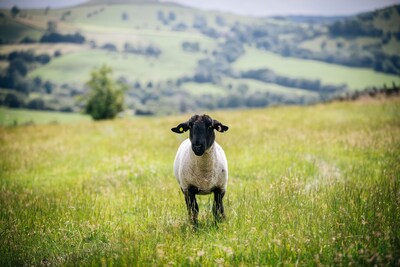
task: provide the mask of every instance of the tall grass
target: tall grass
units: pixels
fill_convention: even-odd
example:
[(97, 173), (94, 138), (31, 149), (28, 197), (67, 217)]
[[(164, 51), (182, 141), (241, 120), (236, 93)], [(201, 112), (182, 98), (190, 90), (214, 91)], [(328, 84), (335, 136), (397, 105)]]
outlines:
[(399, 99), (382, 102), (338, 103), (305, 107), (289, 107), (242, 111), (214, 112), (209, 114), (231, 127), (229, 131), (216, 137), (228, 156), (230, 177), (225, 203), (227, 219), (220, 223), (215, 223), (211, 214), (212, 197), (199, 195), (199, 227), (195, 231), (188, 221), (183, 197), (172, 173), (172, 164), (177, 147), (184, 137), (168, 130), (189, 116), (132, 119), (64, 125), (30, 126), (0, 129), (0, 266), (31, 265), (118, 265), (141, 266), (154, 265), (203, 266), (306, 265), (394, 265), (400, 263), (400, 193), (399, 180), (400, 110)]
[(38, 111), (19, 109), (11, 109), (3, 107), (0, 107), (0, 125), (5, 126), (16, 126), (20, 125), (41, 124), (48, 124), (69, 123), (91, 121), (90, 116), (81, 114), (73, 113), (58, 112)]

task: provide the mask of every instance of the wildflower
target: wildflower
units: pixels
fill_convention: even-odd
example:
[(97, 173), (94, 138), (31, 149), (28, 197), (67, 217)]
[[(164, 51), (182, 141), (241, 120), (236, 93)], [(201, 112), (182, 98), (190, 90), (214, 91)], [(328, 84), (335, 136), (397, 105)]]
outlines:
[(206, 253), (202, 250), (201, 250), (197, 252), (197, 256), (200, 257), (201, 257)]

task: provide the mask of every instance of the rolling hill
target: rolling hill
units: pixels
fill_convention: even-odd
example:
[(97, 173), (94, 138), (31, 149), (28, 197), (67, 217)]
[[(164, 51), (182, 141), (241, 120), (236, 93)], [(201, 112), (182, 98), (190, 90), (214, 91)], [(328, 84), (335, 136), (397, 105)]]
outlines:
[[(15, 17), (11, 16), (9, 10), (1, 10), (0, 32), (3, 76), (0, 87), (21, 92), (26, 96), (19, 95), (14, 106), (35, 107), (39, 98), (45, 101), (38, 108), (57, 110), (79, 111), (80, 105), (75, 99), (86, 92), (85, 84), (91, 71), (105, 63), (114, 69), (115, 78), (128, 85), (127, 108), (148, 114), (176, 113), (202, 109), (254, 107), (281, 104), (303, 104), (317, 102), (339, 94), (374, 87), (391, 86), (399, 83), (399, 29), (396, 23), (400, 17), (398, 6), (357, 16), (312, 20), (279, 17), (263, 18), (247, 17), (213, 11), (204, 11), (169, 3), (154, 1), (113, 1), (104, 0), (89, 2), (79, 6), (63, 9), (23, 10)], [(9, 56), (14, 51), (32, 51), (34, 55), (49, 54), (49, 62), (25, 62), (27, 73), (18, 79), (9, 73), (22, 70), (8, 70), (14, 66)], [(41, 37), (55, 33), (59, 36), (75, 36), (77, 32), (85, 40), (80, 43), (57, 41), (48, 44)], [(6, 101), (6, 93), (0, 103), (10, 106), (10, 101)]]

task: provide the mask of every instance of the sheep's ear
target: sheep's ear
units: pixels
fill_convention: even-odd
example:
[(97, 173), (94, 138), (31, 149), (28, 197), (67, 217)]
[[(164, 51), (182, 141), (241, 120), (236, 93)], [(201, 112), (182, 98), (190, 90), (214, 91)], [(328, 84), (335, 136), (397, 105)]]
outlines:
[(171, 127), (171, 131), (175, 132), (176, 133), (181, 134), (187, 131), (188, 129), (189, 131), (189, 126), (187, 122), (183, 123), (182, 123), (177, 126), (178, 127), (172, 128)]
[(213, 125), (214, 129), (218, 131), (219, 132), (224, 132), (228, 130), (229, 128), (228, 126), (224, 125), (218, 121), (217, 120), (213, 120)]

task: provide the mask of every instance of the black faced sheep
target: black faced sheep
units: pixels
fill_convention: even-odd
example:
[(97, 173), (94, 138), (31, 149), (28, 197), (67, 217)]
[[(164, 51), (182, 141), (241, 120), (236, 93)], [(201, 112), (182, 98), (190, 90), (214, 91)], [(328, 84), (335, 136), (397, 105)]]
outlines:
[(228, 130), (228, 127), (206, 115), (194, 115), (188, 121), (181, 123), (176, 127), (171, 129), (173, 132), (181, 134), (189, 130), (190, 131), (189, 138), (182, 142), (177, 152), (174, 163), (174, 173), (184, 195), (189, 215), (193, 223), (197, 225), (197, 218), (199, 210), (196, 200), (196, 194), (207, 194), (214, 193), (213, 212), (216, 219), (224, 218), (224, 209), (222, 200), (226, 191), (228, 178), (228, 168), (226, 156), (221, 146), (215, 140), (215, 130), (219, 132), (224, 132)]

